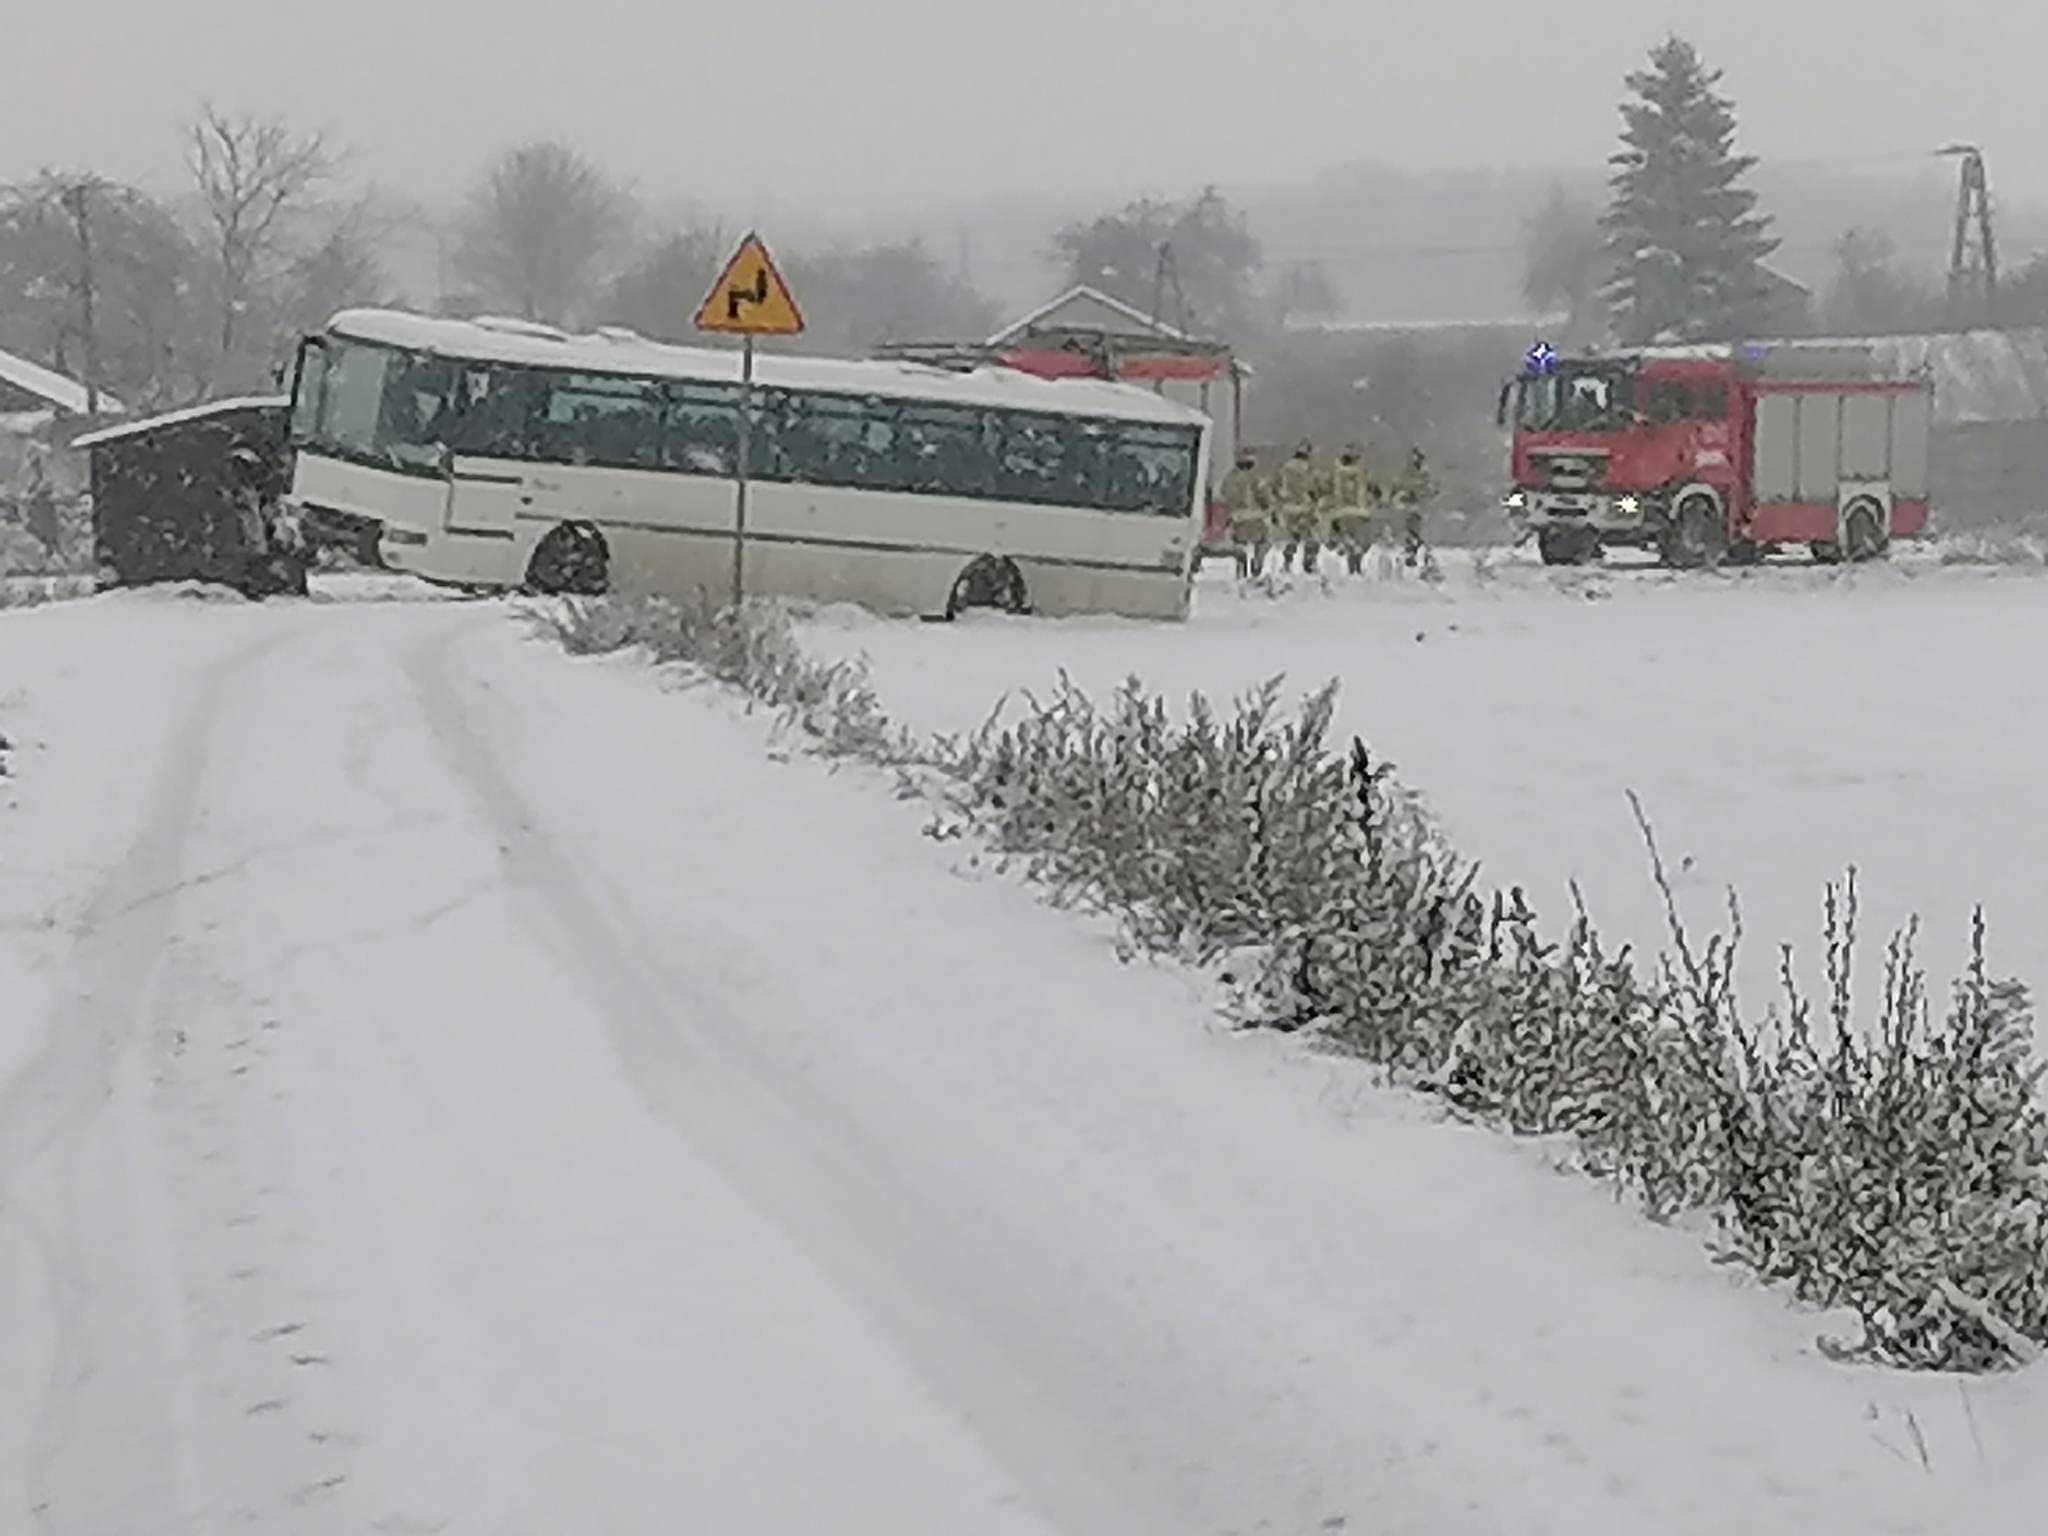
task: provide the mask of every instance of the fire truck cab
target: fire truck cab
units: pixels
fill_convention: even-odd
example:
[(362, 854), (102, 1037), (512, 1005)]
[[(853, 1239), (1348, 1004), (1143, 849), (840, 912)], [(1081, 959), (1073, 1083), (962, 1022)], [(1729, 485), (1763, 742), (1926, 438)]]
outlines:
[(1886, 374), (1870, 347), (1812, 343), (1749, 343), (1736, 345), (1655, 348), (1561, 357), (1539, 346), (1501, 392), (1500, 423), (1513, 425), (1511, 516), (1535, 534), (1546, 564), (1594, 561), (1607, 546), (1651, 548), (1670, 566), (1689, 568), (1749, 561), (1800, 544), (1821, 561), (1876, 559), (1897, 538), (1918, 534), (1927, 524), (1932, 394), (1927, 376)]

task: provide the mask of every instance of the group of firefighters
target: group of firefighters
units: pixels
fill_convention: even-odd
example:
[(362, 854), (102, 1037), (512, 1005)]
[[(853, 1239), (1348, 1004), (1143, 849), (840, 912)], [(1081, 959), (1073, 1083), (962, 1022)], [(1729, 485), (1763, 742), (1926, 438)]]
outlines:
[(1341, 554), (1351, 575), (1361, 575), (1374, 538), (1375, 515), (1383, 506), (1400, 509), (1404, 560), (1412, 568), (1423, 558), (1423, 514), (1436, 489), (1421, 448), (1412, 448), (1401, 471), (1389, 480), (1376, 480), (1369, 474), (1360, 445), (1348, 444), (1332, 463), (1319, 462), (1313, 443), (1304, 440), (1273, 474), (1261, 474), (1253, 451), (1243, 449), (1220, 487), (1239, 575), (1260, 576), (1276, 543), (1281, 551), (1280, 570), (1285, 571), (1297, 564), (1304, 573), (1314, 572), (1326, 544)]

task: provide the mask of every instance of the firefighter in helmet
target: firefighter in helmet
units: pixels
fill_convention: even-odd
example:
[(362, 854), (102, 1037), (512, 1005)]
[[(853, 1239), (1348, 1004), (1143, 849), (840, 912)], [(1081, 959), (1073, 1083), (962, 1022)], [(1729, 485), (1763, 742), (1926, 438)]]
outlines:
[(1278, 478), (1278, 498), (1280, 515), (1286, 538), (1282, 559), (1283, 571), (1294, 563), (1298, 554), (1303, 574), (1314, 572), (1319, 558), (1319, 524), (1327, 499), (1324, 475), (1315, 463), (1313, 443), (1303, 438), (1292, 457), (1281, 466)]
[(1398, 484), (1397, 499), (1402, 508), (1402, 522), (1405, 565), (1414, 568), (1420, 563), (1425, 548), (1424, 523), (1427, 506), (1436, 493), (1436, 485), (1429, 471), (1425, 454), (1420, 446), (1411, 447), (1407, 464)]
[(1355, 440), (1344, 447), (1331, 474), (1329, 528), (1331, 542), (1342, 553), (1348, 572), (1354, 576), (1362, 574), (1366, 555), (1372, 542), (1371, 487), (1362, 449)]
[(1233, 468), (1224, 477), (1220, 491), (1227, 515), (1238, 576), (1253, 577), (1263, 574), (1271, 539), (1272, 490), (1258, 472), (1255, 454), (1248, 448), (1239, 449)]

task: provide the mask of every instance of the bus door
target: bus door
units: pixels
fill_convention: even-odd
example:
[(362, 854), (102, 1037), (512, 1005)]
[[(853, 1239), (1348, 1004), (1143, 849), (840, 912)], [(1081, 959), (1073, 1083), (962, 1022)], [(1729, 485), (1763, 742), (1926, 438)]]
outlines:
[(515, 581), (521, 573), (510, 570), (520, 517), (536, 502), (535, 472), (545, 473), (548, 466), (522, 462), (523, 410), (515, 396), (516, 373), (480, 363), (458, 363), (452, 392), (449, 430), (440, 435), (446, 491), (443, 532), (472, 552), (468, 564), (479, 581)]

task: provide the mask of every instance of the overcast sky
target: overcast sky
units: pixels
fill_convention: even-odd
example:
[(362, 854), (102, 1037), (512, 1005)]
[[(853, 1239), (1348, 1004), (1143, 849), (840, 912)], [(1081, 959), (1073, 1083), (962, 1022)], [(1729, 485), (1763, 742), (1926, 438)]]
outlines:
[(1597, 163), (1612, 145), (1620, 78), (1668, 28), (1692, 38), (1726, 74), (1752, 152), (1881, 170), (1961, 135), (1984, 143), (1994, 184), (2012, 198), (2048, 197), (2048, 0), (1422, 0), (1403, 6), (1364, 0), (675, 0), (81, 0), (8, 27), (0, 51), (0, 179), (59, 164), (162, 186), (178, 175), (177, 127), (203, 93), (230, 107), (283, 112), (354, 145), (360, 172), (430, 198), (455, 189), (495, 147), (524, 136), (566, 137), (653, 196), (693, 195), (737, 218), (779, 202), (833, 214), (927, 207), (1018, 193), (1181, 191), (1197, 183), (1303, 180), (1329, 164), (1369, 159), (1423, 167)]

